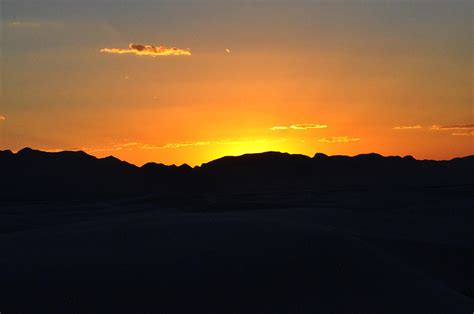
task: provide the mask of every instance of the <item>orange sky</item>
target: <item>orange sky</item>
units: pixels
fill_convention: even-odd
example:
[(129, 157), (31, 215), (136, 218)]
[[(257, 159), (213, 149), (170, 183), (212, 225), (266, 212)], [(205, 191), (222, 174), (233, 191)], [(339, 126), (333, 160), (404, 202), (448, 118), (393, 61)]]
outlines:
[(149, 1), (125, 2), (112, 8), (104, 0), (68, 6), (49, 0), (39, 3), (6, 1), (4, 8), (2, 51), (2, 86), (0, 115), (0, 148), (16, 150), (26, 146), (47, 150), (80, 149), (97, 156), (113, 155), (139, 165), (149, 161), (196, 165), (222, 156), (273, 150), (312, 155), (316, 152), (353, 155), (359, 153), (376, 152), (386, 155), (413, 155), (418, 158), (445, 159), (474, 153), (474, 112), (472, 98), (472, 55), (469, 1), (460, 1), (453, 4), (425, 1), (402, 3), (368, 4), (362, 1), (343, 4), (231, 1), (225, 4), (211, 1), (174, 3)]

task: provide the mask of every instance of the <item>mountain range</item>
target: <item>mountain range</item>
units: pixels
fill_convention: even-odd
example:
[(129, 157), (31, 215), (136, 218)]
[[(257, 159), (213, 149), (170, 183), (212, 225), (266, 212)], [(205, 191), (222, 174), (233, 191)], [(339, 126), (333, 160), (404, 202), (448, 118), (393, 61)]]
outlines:
[(312, 157), (274, 152), (220, 158), (197, 167), (148, 163), (139, 167), (113, 157), (97, 158), (80, 151), (46, 152), (26, 148), (16, 152), (0, 151), (0, 245), (1, 311), (16, 313), (355, 313), (467, 313), (474, 308), (473, 268), (474, 174), (474, 155), (443, 161), (417, 160), (412, 157), (386, 157), (376, 154), (365, 154), (352, 157), (317, 154)]
[(116, 198), (150, 195), (161, 197), (179, 195), (212, 195), (222, 193), (245, 193), (270, 191), (288, 193), (298, 191), (317, 191), (336, 188), (386, 188), (393, 189), (410, 187), (463, 186), (471, 189), (474, 185), (474, 155), (445, 161), (417, 160), (410, 156), (401, 157), (393, 156), (385, 157), (376, 153), (353, 156), (328, 156), (319, 152), (312, 157), (303, 155), (273, 152), (223, 157), (193, 168), (186, 164), (180, 166), (149, 163), (139, 167), (111, 156), (104, 158), (97, 158), (81, 151), (47, 152), (25, 148), (16, 153), (6, 150), (0, 152), (0, 171), (2, 178), (0, 185), (0, 196), (4, 201), (93, 199)]

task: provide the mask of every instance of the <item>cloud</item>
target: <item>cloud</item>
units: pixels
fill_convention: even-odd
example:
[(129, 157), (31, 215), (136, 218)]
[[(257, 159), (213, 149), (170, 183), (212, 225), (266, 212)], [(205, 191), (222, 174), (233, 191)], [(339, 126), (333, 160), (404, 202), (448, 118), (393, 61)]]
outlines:
[(290, 126), (275, 126), (270, 128), (270, 130), (286, 130), (290, 129), (297, 130), (318, 129), (321, 129), (326, 128), (329, 126), (322, 124), (294, 124)]
[(184, 49), (173, 47), (159, 46), (147, 45), (135, 44), (131, 43), (128, 48), (104, 48), (99, 51), (104, 53), (119, 54), (133, 54), (143, 56), (149, 56), (153, 57), (162, 56), (191, 56), (191, 49)]
[(55, 27), (60, 25), (60, 23), (51, 21), (43, 20), (29, 20), (31, 21), (25, 20), (22, 21), (18, 20), (11, 20), (6, 23), (7, 27), (18, 29), (24, 28), (25, 29), (37, 28), (42, 27)]
[(311, 129), (318, 129), (327, 128), (327, 125), (313, 124), (296, 124), (289, 127), (292, 129), (302, 130)]
[(139, 148), (144, 149), (168, 149), (188, 147), (196, 146), (219, 145), (225, 145), (248, 144), (268, 144), (285, 142), (287, 139), (281, 139), (267, 140), (269, 139), (252, 140), (244, 139), (236, 140), (224, 139), (226, 140), (212, 141), (201, 141), (185, 143), (172, 143), (164, 145), (156, 145), (144, 144)]
[(15, 28), (24, 27), (37, 27), (41, 26), (41, 23), (37, 22), (33, 22), (19, 21), (10, 21), (7, 25), (10, 27), (17, 27)]
[(174, 148), (178, 148), (194, 146), (202, 146), (211, 145), (212, 143), (213, 142), (205, 141), (197, 141), (199, 142), (185, 143), (172, 143), (164, 145), (160, 145), (144, 144), (140, 147), (141, 149), (150, 150), (161, 149)]
[(457, 136), (474, 136), (474, 124), (466, 124), (462, 125), (450, 125), (446, 126), (438, 125), (434, 125), (429, 129), (436, 131), (455, 131), (450, 135)]
[(118, 147), (123, 148), (136, 146), (141, 144), (137, 142), (130, 142), (128, 143), (115, 144), (114, 147)]
[(318, 140), (318, 142), (327, 143), (342, 143), (355, 142), (360, 141), (360, 138), (353, 138), (345, 136), (340, 136), (338, 137), (322, 138)]
[(6, 117), (1, 115), (0, 116), (0, 121), (2, 121), (6, 120)]
[(450, 135), (457, 136), (474, 136), (474, 130), (470, 130), (470, 131), (459, 132), (455, 132)]
[(230, 54), (231, 52), (232, 51), (228, 48), (225, 49), (225, 50), (227, 54)]
[[(82, 150), (90, 153), (108, 151), (135, 150), (135, 149), (148, 150), (176, 149), (181, 148), (202, 146), (215, 145), (226, 145), (249, 144), (268, 144), (285, 142), (287, 139), (281, 138), (279, 139), (261, 139), (257, 140), (243, 139), (232, 140), (230, 139), (211, 141), (198, 141), (194, 142), (172, 143), (165, 144), (161, 145), (155, 144), (150, 144), (137, 142), (113, 143), (107, 146), (100, 146), (78, 147), (77, 150)], [(64, 149), (58, 149), (59, 152)]]
[(420, 129), (423, 127), (419, 125), (412, 125), (410, 126), (396, 126), (391, 129), (398, 130), (405, 130), (416, 129)]
[(437, 125), (433, 125), (431, 128), (431, 130), (443, 131), (446, 130), (474, 130), (474, 124), (467, 124), (465, 125), (453, 125), (447, 126)]

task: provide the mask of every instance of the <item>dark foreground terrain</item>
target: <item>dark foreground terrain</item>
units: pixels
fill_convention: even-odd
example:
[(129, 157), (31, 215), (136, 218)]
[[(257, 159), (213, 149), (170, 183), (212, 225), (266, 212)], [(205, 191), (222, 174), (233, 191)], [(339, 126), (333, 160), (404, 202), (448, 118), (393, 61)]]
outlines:
[(0, 208), (0, 312), (5, 313), (472, 313), (474, 309), (474, 226), (473, 157), (446, 162), (417, 161), (413, 159), (370, 155), (359, 157), (330, 157), (318, 155), (313, 158), (272, 153), (220, 160), (199, 168), (173, 167), (151, 164), (138, 168), (113, 159), (95, 159), (82, 153), (50, 154), (26, 150), (27, 157), (21, 163), (19, 154), (0, 153), (0, 168), (12, 186), (3, 181)]

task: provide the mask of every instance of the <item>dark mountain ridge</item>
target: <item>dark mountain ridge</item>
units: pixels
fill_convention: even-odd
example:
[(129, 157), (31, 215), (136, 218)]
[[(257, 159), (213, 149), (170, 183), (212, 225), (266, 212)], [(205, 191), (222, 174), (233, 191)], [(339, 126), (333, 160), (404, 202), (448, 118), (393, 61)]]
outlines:
[(159, 313), (341, 313), (468, 313), (473, 307), (472, 268), (474, 205), (474, 156), (442, 161), (417, 160), (412, 157), (386, 157), (376, 154), (365, 154), (352, 157), (317, 154), (312, 157), (274, 152), (220, 158), (197, 167), (149, 163), (138, 167), (111, 157), (97, 158), (82, 152), (62, 152), (52, 153), (24, 149), (16, 153), (0, 150), (0, 274), (4, 288), (0, 293), (3, 307), (17, 313), (149, 313), (151, 309)]
[(380, 187), (435, 186), (465, 185), (471, 188), (474, 184), (474, 155), (445, 161), (417, 160), (410, 156), (384, 156), (373, 153), (354, 156), (328, 156), (319, 152), (312, 157), (303, 155), (273, 152), (223, 157), (193, 168), (186, 164), (180, 166), (151, 163), (138, 167), (111, 156), (104, 158), (97, 158), (81, 151), (46, 152), (26, 148), (15, 153), (8, 151), (0, 151), (0, 171), (2, 175), (0, 196), (2, 200), (31, 200), (116, 198), (141, 195), (153, 195), (206, 194), (229, 192), (277, 190), (285, 192), (303, 190), (314, 190), (348, 186), (380, 188)]

